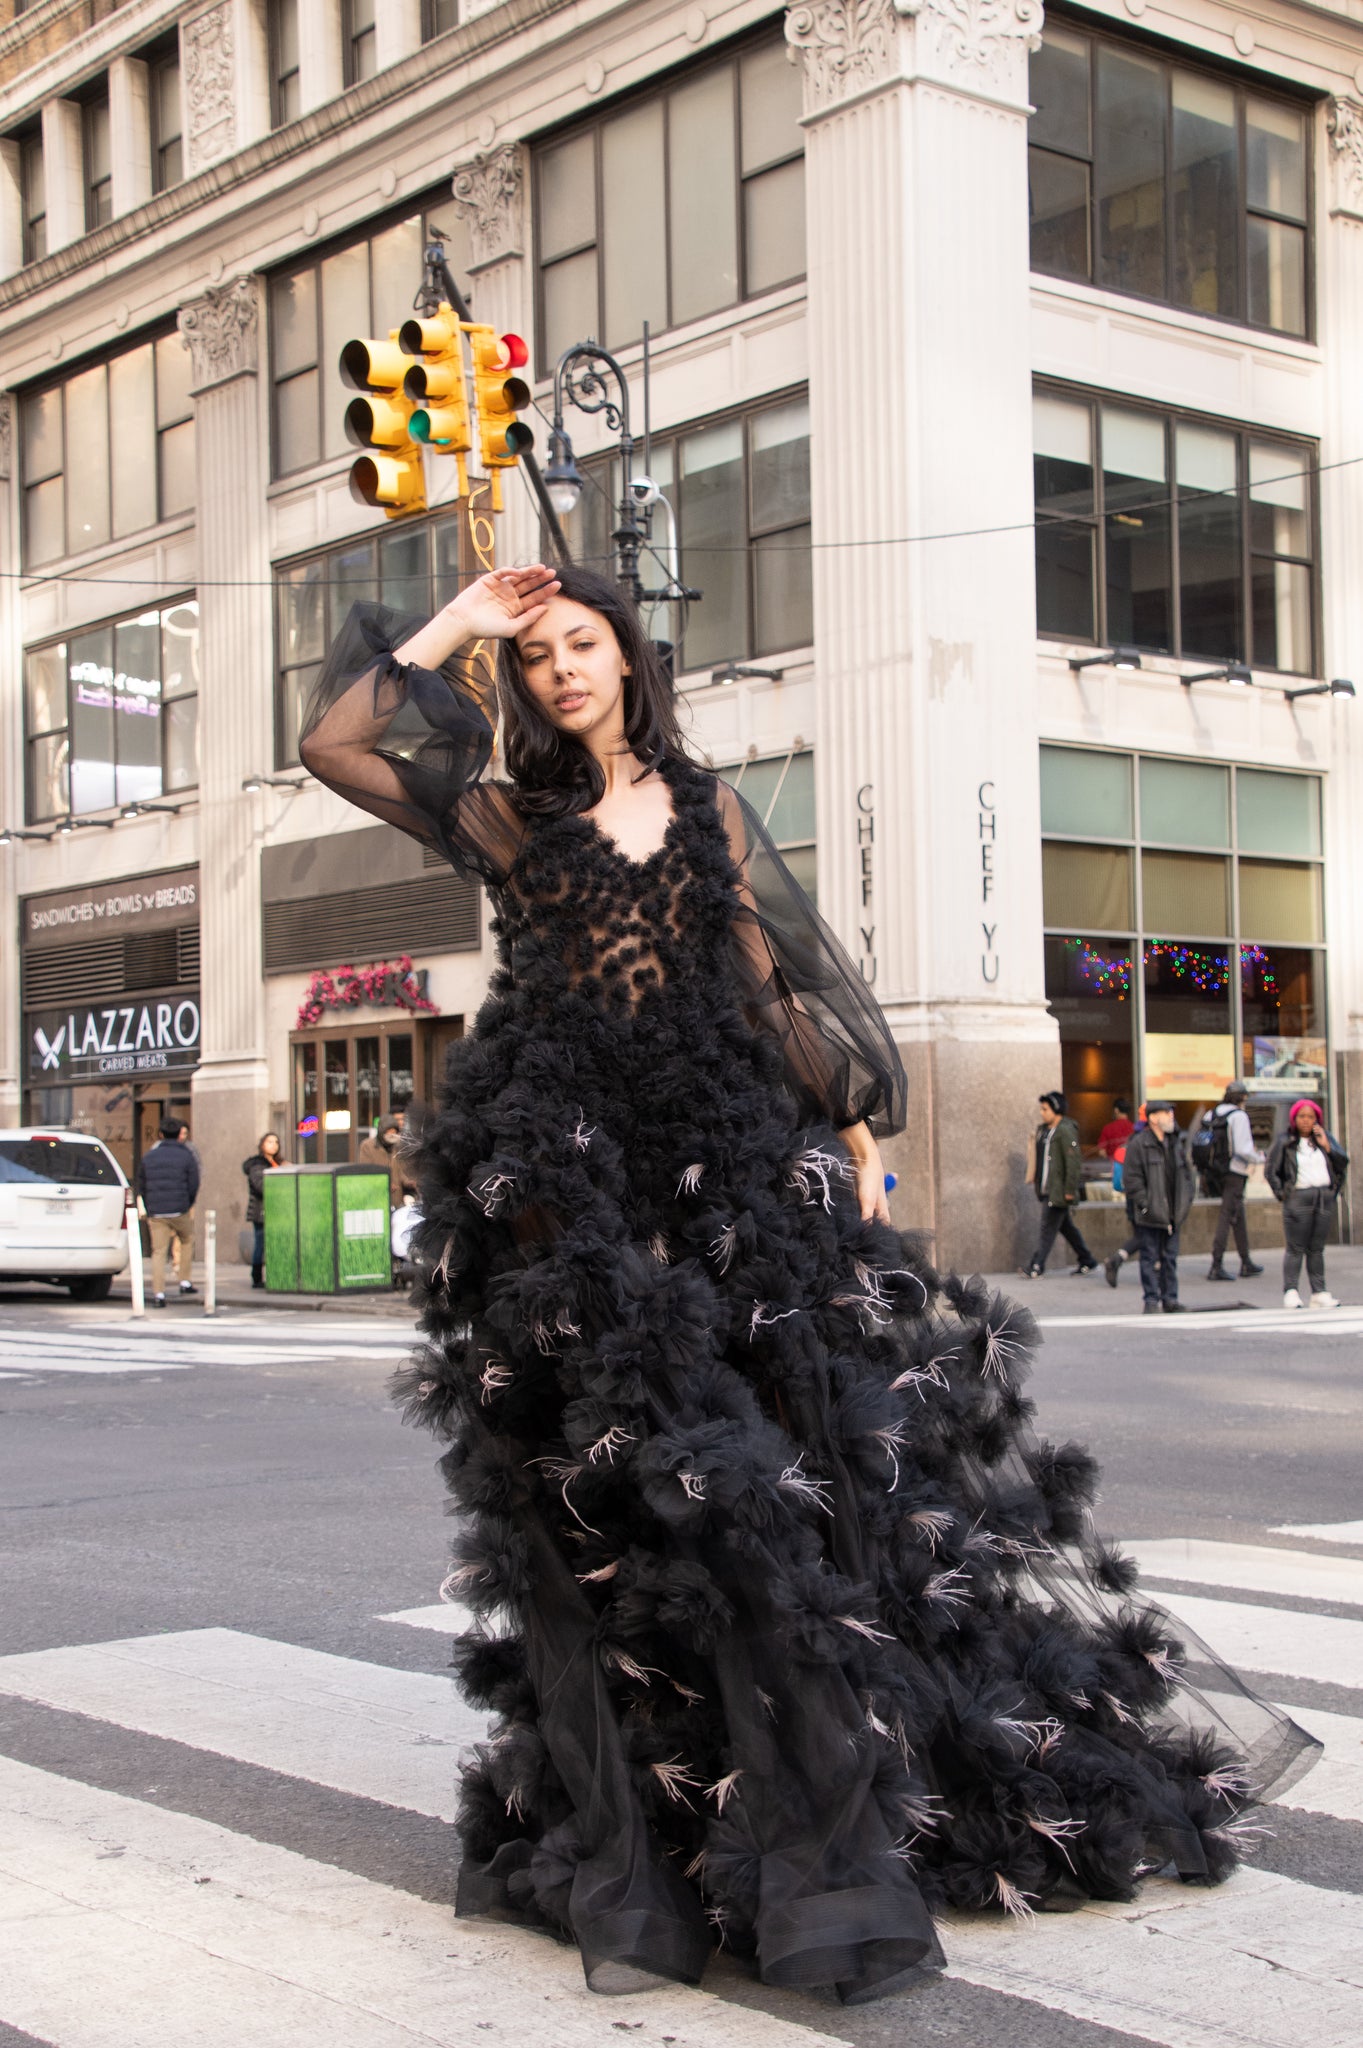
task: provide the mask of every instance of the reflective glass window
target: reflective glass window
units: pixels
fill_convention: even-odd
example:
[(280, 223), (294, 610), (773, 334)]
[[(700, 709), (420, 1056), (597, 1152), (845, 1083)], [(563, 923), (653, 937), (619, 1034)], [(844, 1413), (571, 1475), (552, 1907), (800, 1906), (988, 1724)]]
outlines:
[(1128, 755), (1096, 749), (1079, 749), (1045, 745), (1041, 749), (1040, 795), (1043, 831), (1081, 837), (1129, 839), (1133, 836), (1132, 761)]

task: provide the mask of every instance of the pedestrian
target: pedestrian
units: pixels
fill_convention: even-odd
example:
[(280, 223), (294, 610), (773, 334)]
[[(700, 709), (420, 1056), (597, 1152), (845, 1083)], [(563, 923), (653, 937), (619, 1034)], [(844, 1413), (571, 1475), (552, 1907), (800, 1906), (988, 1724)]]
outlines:
[(1027, 1265), (1021, 1269), (1025, 1277), (1034, 1278), (1041, 1276), (1058, 1233), (1075, 1252), (1079, 1262), (1074, 1271), (1081, 1274), (1096, 1270), (1097, 1264), (1074, 1220), (1074, 1208), (1082, 1198), (1082, 1157), (1077, 1126), (1067, 1113), (1066, 1097), (1059, 1091), (1050, 1091), (1039, 1098), (1040, 1123), (1033, 1140), (1033, 1176), (1041, 1217), (1037, 1247)]
[(1282, 1206), (1285, 1247), (1283, 1265), (1284, 1308), (1300, 1309), (1303, 1305), (1298, 1286), (1303, 1257), (1306, 1262), (1312, 1310), (1339, 1307), (1337, 1299), (1326, 1289), (1324, 1248), (1333, 1221), (1338, 1193), (1347, 1175), (1348, 1157), (1337, 1140), (1327, 1131), (1317, 1104), (1303, 1098), (1292, 1105), (1286, 1130), (1278, 1136), (1270, 1152), (1266, 1173), (1271, 1190)]
[(1195, 1180), (1182, 1134), (1178, 1131), (1172, 1102), (1154, 1100), (1146, 1104), (1146, 1124), (1127, 1142), (1124, 1193), (1137, 1241), (1145, 1314), (1183, 1312), (1178, 1296), (1179, 1233), (1194, 1198)]
[(165, 1285), (167, 1257), (171, 1240), (176, 1241), (179, 1294), (182, 1298), (198, 1293), (191, 1279), (194, 1242), (193, 1208), (200, 1186), (199, 1162), (192, 1148), (186, 1143), (187, 1127), (179, 1120), (168, 1116), (159, 1125), (159, 1139), (140, 1160), (135, 1176), (135, 1190), (145, 1206), (151, 1235), (153, 1304), (160, 1309), (166, 1306)]
[[(433, 847), (489, 891), (500, 960), (473, 1032), (455, 1044), (419, 1149), (424, 1344), (398, 1380), (407, 1415), (435, 1431), (460, 1522), (448, 1592), (482, 1619), (451, 1646), (465, 1690), (497, 1723), (461, 1773), (458, 1911), (550, 1930), (577, 1943), (590, 1989), (609, 1994), (698, 1979), (720, 1938), (769, 1981), (864, 2002), (942, 1967), (936, 1902), (1017, 1912), (1130, 1894), (1139, 1874), (1170, 1858), (1189, 1880), (1216, 1881), (1235, 1863), (1234, 1817), (1312, 1743), (1224, 1672), (1211, 1690), (1236, 1692), (1235, 1739), (1180, 1686), (1184, 1630), (1132, 1592), (1133, 1570), (1088, 1537), (1091, 1460), (1031, 1438), (1021, 1386), (1032, 1322), (978, 1282), (940, 1278), (890, 1222), (879, 1135), (903, 1129), (906, 1079), (885, 1018), (740, 794), (686, 755), (669, 680), (637, 610), (621, 586), (582, 569), (532, 567), (478, 576), (426, 624), (358, 605), (321, 669), (301, 733), (301, 760), (322, 781)], [(497, 641), (497, 781), (485, 679), (470, 650)], [(1044, 1590), (1025, 1562), (1045, 1556)]]
[(1124, 1098), (1117, 1098), (1113, 1104), (1113, 1116), (1102, 1128), (1099, 1135), (1099, 1148), (1104, 1156), (1116, 1163), (1123, 1155), (1126, 1142), (1136, 1129), (1132, 1113), (1132, 1104)]
[(263, 1288), (265, 1284), (264, 1271), (265, 1242), (263, 1196), (263, 1185), (266, 1172), (282, 1164), (280, 1139), (276, 1133), (268, 1132), (259, 1139), (256, 1153), (242, 1163), (242, 1172), (247, 1177), (249, 1190), (246, 1211), (246, 1223), (253, 1228), (253, 1245), (251, 1271), (253, 1289)]
[(1239, 1278), (1258, 1277), (1265, 1269), (1251, 1257), (1245, 1208), (1245, 1194), (1250, 1172), (1263, 1159), (1254, 1143), (1249, 1117), (1244, 1106), (1248, 1092), (1243, 1081), (1233, 1080), (1226, 1087), (1222, 1102), (1214, 1107), (1204, 1122), (1208, 1162), (1202, 1176), (1207, 1194), (1221, 1197), (1207, 1278), (1212, 1281), (1231, 1281), (1222, 1261), (1232, 1234), (1240, 1260)]
[(390, 1208), (401, 1207), (409, 1193), (415, 1192), (416, 1185), (408, 1173), (401, 1152), (402, 1122), (401, 1112), (390, 1112), (379, 1120), (370, 1136), (361, 1143), (358, 1152), (358, 1163), (385, 1169), (390, 1176)]

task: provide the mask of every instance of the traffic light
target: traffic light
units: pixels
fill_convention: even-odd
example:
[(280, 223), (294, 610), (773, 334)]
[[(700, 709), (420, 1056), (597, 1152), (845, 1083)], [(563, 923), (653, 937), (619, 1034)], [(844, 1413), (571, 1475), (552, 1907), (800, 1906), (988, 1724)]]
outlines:
[(402, 391), (411, 361), (399, 346), (399, 330), (393, 329), (387, 341), (364, 338), (347, 341), (339, 357), (342, 381), (364, 395), (351, 401), (345, 414), (345, 433), (354, 446), (373, 451), (355, 460), (350, 473), (350, 493), (357, 502), (384, 509), (389, 519), (426, 510), (424, 470), (421, 447), (411, 433), (413, 403)]
[(494, 509), (500, 510), (500, 470), (514, 465), (533, 444), (533, 431), (516, 417), (519, 410), (530, 403), (531, 391), (523, 379), (508, 373), (523, 367), (529, 358), (525, 342), (517, 334), (498, 336), (491, 327), (474, 323), (468, 328), (472, 348), (481, 460), (492, 481)]
[(434, 317), (409, 319), (398, 332), (398, 344), (408, 357), (420, 358), (406, 370), (403, 390), (415, 406), (409, 428), (414, 439), (442, 454), (453, 454), (457, 460), (460, 495), (466, 497), (468, 489), (464, 458), (472, 445), (470, 412), (464, 370), (460, 322), (450, 306), (442, 303)]

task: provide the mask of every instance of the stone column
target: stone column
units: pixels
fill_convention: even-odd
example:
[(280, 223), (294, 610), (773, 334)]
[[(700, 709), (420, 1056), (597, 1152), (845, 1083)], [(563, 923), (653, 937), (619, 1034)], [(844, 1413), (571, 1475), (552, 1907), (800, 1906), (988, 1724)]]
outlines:
[(267, 435), (258, 372), (261, 322), (257, 279), (240, 275), (179, 311), (179, 328), (193, 360), (198, 478), (198, 550), (201, 579), (200, 798), (202, 1056), (194, 1081), (195, 1139), (203, 1159), (205, 1183), (201, 1206), (217, 1208), (222, 1256), (233, 1258), (247, 1190), (239, 1167), (267, 1123), (268, 1091), (260, 916), (258, 813), (241, 782), (270, 762), (273, 709), (273, 659), (269, 553), (264, 519)]
[[(1318, 666), (1321, 677), (1346, 676), (1363, 692), (1363, 590), (1357, 568), (1363, 553), (1363, 478), (1356, 467), (1330, 468), (1363, 449), (1363, 393), (1355, 368), (1363, 329), (1363, 104), (1335, 99), (1327, 110), (1329, 174), (1328, 216), (1317, 242), (1318, 316), (1326, 385), (1326, 428), (1321, 451), (1320, 493), (1324, 651)], [(1335, 1083), (1342, 1142), (1358, 1158), (1363, 1144), (1363, 958), (1355, 941), (1363, 881), (1363, 733), (1358, 702), (1331, 698), (1295, 708), (1317, 714), (1316, 732), (1326, 749), (1326, 917), (1329, 940), (1329, 1015), (1336, 1056)], [(1363, 1224), (1363, 1199), (1356, 1190), (1347, 1199), (1355, 1244)]]
[(0, 277), (9, 277), (23, 267), (23, 236), (22, 145), (12, 139), (0, 140)]
[(379, 71), (385, 70), (419, 48), (422, 40), (422, 13), (421, 0), (384, 0), (375, 10), (376, 50)]
[[(0, 691), (0, 825), (15, 830), (25, 823), (24, 806), (21, 621), (16, 574), (20, 567), (17, 506), (17, 461), (14, 446), (16, 406), (10, 393), (0, 393), (0, 566), (11, 573), (0, 580), (0, 673), (10, 678), (9, 687)], [(22, 841), (10, 841), (0, 852), (0, 1126), (20, 1123), (23, 1080), (20, 1023), (20, 982), (18, 904)]]
[(1041, 1089), (1059, 1083), (1057, 1031), (1043, 1003), (1029, 369), (1029, 261), (1026, 189), (1027, 56), (1041, 29), (1038, 0), (964, 9), (948, 1), (812, 0), (787, 13), (787, 40), (803, 59), (806, 109), (820, 899), (888, 1012), (910, 1074), (910, 1130), (889, 1152), (900, 1173), (899, 1220), (934, 1230), (940, 1259), (984, 1268), (1014, 1264), (1029, 1210), (1020, 1203), (1021, 1163), (1008, 1149)]
[(298, 0), (300, 110), (305, 114), (339, 96), (343, 89), (343, 65), (341, 31), (341, 8), (337, 0)]
[(152, 197), (151, 127), (148, 65), (132, 57), (114, 58), (109, 69), (111, 181), (113, 214), (116, 218), (131, 211)]
[[(473, 318), (493, 326), (499, 333), (514, 332), (531, 341), (533, 330), (533, 284), (526, 252), (528, 246), (525, 214), (526, 152), (519, 144), (507, 143), (482, 152), (455, 169), (452, 190), (455, 213), (469, 227), (472, 249), (470, 272)], [(504, 512), (497, 524), (496, 560), (503, 565), (537, 559), (540, 546), (538, 514), (525, 480), (510, 470), (503, 475)], [(538, 458), (545, 461), (547, 436), (537, 416), (529, 422), (535, 428)], [(480, 481), (469, 478), (475, 507), (487, 504), (486, 495), (479, 497)]]
[(42, 109), (42, 134), (46, 207), (47, 246), (50, 253), (81, 238), (86, 233), (82, 117), (80, 105), (60, 99), (47, 102)]

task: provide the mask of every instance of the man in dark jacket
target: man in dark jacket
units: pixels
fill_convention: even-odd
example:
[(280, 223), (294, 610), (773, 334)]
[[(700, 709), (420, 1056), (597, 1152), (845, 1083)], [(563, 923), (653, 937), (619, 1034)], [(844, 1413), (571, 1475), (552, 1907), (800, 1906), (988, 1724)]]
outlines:
[(165, 1307), (165, 1270), (170, 1241), (176, 1239), (180, 1296), (190, 1296), (197, 1292), (191, 1279), (194, 1242), (193, 1206), (200, 1187), (198, 1158), (184, 1141), (186, 1125), (168, 1116), (160, 1125), (160, 1140), (143, 1156), (136, 1171), (135, 1186), (148, 1217), (152, 1248), (153, 1305)]
[(1078, 1273), (1092, 1272), (1098, 1265), (1075, 1223), (1073, 1211), (1082, 1194), (1082, 1160), (1077, 1126), (1067, 1113), (1066, 1098), (1058, 1091), (1050, 1091), (1039, 1099), (1040, 1124), (1034, 1139), (1034, 1181), (1042, 1214), (1037, 1247), (1028, 1265), (1022, 1271), (1026, 1277), (1040, 1277), (1057, 1234), (1061, 1234), (1078, 1256)]
[[(1249, 1176), (1259, 1159), (1245, 1105), (1248, 1093), (1244, 1081), (1232, 1080), (1225, 1089), (1223, 1101), (1208, 1114), (1207, 1125), (1212, 1138), (1214, 1164), (1206, 1178), (1206, 1193), (1220, 1196), (1221, 1204), (1213, 1239), (1208, 1280), (1231, 1281), (1222, 1261), (1232, 1234), (1240, 1258), (1240, 1278), (1256, 1277), (1265, 1269), (1251, 1257), (1245, 1211), (1245, 1196)], [(1223, 1165), (1217, 1154), (1225, 1156)]]
[(1195, 1181), (1184, 1138), (1177, 1129), (1173, 1104), (1157, 1100), (1146, 1103), (1146, 1124), (1128, 1142), (1124, 1171), (1126, 1206), (1138, 1240), (1145, 1314), (1183, 1312), (1178, 1297), (1177, 1265), (1180, 1230), (1194, 1199)]

